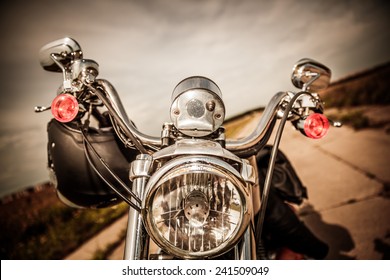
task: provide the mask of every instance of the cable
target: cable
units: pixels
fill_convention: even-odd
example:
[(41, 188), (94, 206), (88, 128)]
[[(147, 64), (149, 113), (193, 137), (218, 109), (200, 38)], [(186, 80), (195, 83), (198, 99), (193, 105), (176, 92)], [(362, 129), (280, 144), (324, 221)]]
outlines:
[(104, 160), (105, 159), (101, 158), (93, 146), (87, 138), (85, 132), (81, 128), (81, 132), (83, 136), (83, 141), (86, 158), (91, 166), (100, 178), (124, 200), (138, 211), (140, 211), (140, 208), (131, 201), (117, 190), (111, 183), (106, 180), (99, 170), (98, 171), (95, 165), (92, 161), (88, 152), (88, 145), (90, 148), (101, 163), (105, 168), (113, 177), (130, 195), (133, 199), (140, 204), (142, 203), (140, 199), (136, 196), (132, 190), (128, 188), (128, 187), (110, 168)]
[(131, 141), (135, 146), (141, 153), (148, 154), (148, 152), (144, 146), (143, 145), (141, 141), (134, 136), (128, 128), (124, 121), (118, 114), (111, 103), (105, 98), (104, 91), (97, 89), (90, 85), (86, 85), (91, 91), (94, 94), (100, 99), (107, 108), (110, 113), (118, 123), (118, 124), (124, 131)]
[(299, 97), (306, 94), (311, 96), (311, 94), (307, 92), (300, 92), (295, 94), (290, 101), (286, 107), (280, 123), (277, 132), (275, 136), (274, 144), (272, 149), (267, 172), (265, 180), (264, 185), (261, 201), (261, 207), (256, 227), (256, 239), (261, 244), (261, 238), (266, 209), (270, 188), (274, 169), (276, 157), (283, 132), (285, 124), (287, 120), (289, 113), (296, 101)]

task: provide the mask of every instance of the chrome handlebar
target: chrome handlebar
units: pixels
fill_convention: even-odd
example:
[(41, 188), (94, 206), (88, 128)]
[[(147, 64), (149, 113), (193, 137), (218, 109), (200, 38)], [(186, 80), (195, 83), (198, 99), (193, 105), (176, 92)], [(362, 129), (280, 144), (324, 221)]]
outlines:
[[(147, 135), (139, 131), (129, 119), (117, 92), (113, 86), (107, 80), (97, 79), (94, 87), (89, 86), (89, 88), (103, 103), (107, 107), (115, 121), (116, 121), (136, 147), (139, 150), (143, 153), (148, 153), (148, 149), (144, 148), (147, 146), (153, 151), (158, 150), (162, 145), (160, 137), (155, 137)], [(226, 149), (238, 155), (252, 155), (258, 152), (261, 147), (257, 147), (259, 143), (263, 143), (265, 139), (268, 140), (270, 128), (273, 126), (278, 111), (283, 100), (288, 96), (288, 92), (280, 92), (274, 95), (265, 109), (254, 131), (245, 138), (236, 140), (226, 140)]]
[(122, 125), (127, 136), (132, 137), (128, 134), (134, 135), (143, 145), (155, 147), (161, 147), (161, 138), (147, 135), (139, 131), (129, 119), (119, 96), (116, 90), (111, 83), (106, 80), (102, 79), (97, 79), (96, 82), (99, 88), (103, 90), (100, 92), (96, 92), (99, 98), (105, 103), (110, 103), (112, 106), (112, 110), (113, 116), (118, 123), (120, 123), (123, 121)]
[[(117, 92), (109, 81), (102, 79), (96, 79), (99, 72), (98, 65), (94, 60), (83, 59), (83, 53), (79, 44), (73, 38), (63, 38), (50, 43), (42, 47), (40, 51), (40, 63), (45, 70), (64, 73), (64, 79), (62, 87), (64, 91), (83, 91), (85, 86), (89, 91), (97, 96), (108, 109), (114, 122), (114, 127), (119, 129), (119, 133), (128, 145), (133, 145), (142, 153), (151, 153), (160, 149), (163, 145), (162, 141), (163, 137), (155, 137), (144, 134), (138, 130), (128, 117)], [(223, 139), (226, 145), (226, 149), (239, 156), (249, 156), (257, 153), (267, 141), (277, 118), (280, 118), (284, 110), (283, 103), (296, 94), (289, 92), (278, 92), (270, 101), (267, 106), (254, 131), (245, 138), (236, 140)], [(327, 87), (330, 81), (331, 72), (329, 68), (314, 60), (305, 58), (300, 60), (294, 65), (291, 79), (294, 85), (305, 92), (309, 91), (313, 92)], [(316, 106), (320, 103), (311, 93), (308, 101)], [(36, 107), (35, 112), (41, 112), (48, 109), (50, 107)], [(296, 105), (299, 107), (312, 107), (303, 104), (301, 99), (302, 104)], [(334, 126), (340, 126), (337, 122)], [(72, 81), (78, 81), (73, 84)], [(321, 112), (321, 108), (317, 108)], [(312, 96), (314, 101), (311, 100)]]
[(272, 127), (278, 111), (283, 100), (288, 96), (288, 92), (279, 92), (274, 95), (266, 107), (255, 129), (251, 134), (246, 137), (242, 139), (234, 140), (226, 140), (226, 148), (230, 151), (236, 154), (240, 155), (244, 155), (257, 154), (261, 146), (257, 147), (259, 143), (263, 143), (263, 142), (268, 140), (269, 134), (272, 130)]

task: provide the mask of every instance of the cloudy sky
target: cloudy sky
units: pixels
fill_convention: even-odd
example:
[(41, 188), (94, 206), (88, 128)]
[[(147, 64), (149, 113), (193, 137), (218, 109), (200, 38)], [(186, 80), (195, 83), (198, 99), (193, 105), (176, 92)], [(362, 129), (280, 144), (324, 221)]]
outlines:
[(0, 129), (0, 152), (1, 158), (0, 185), (0, 196), (33, 184), (47, 180), (46, 159), (46, 123), (51, 117), (49, 112), (38, 114), (33, 113), (33, 106), (50, 104), (61, 81), (61, 75), (47, 72), (40, 68), (37, 51), (46, 43), (67, 36), (74, 37), (82, 46), (85, 58), (96, 60), (100, 66), (100, 77), (110, 80), (119, 92), (129, 115), (142, 131), (157, 136), (162, 123), (169, 120), (170, 96), (175, 85), (184, 78), (193, 75), (202, 75), (213, 79), (222, 90), (228, 117), (266, 104), (276, 91), (294, 89), (289, 79), (292, 66), (299, 58), (308, 57), (316, 59), (332, 69), (334, 80), (390, 60), (389, 1), (351, 1), (339, 0), (317, 1), (297, 1), (289, 0), (267, 1), (256, 0), (250, 1), (186, 1), (174, 0), (142, 1), (114, 0), (106, 1), (92, 0), (82, 1), (78, 0), (56, 1), (51, 0), (31, 1), (14, 0), (9, 4), (2, 4), (0, 57), (1, 67), (1, 85), (0, 102), (2, 122)]

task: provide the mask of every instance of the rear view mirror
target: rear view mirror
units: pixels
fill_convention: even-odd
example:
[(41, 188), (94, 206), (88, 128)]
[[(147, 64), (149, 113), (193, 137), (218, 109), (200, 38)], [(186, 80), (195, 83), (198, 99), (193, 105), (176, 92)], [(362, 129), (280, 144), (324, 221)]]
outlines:
[(40, 49), (39, 54), (40, 63), (43, 68), (48, 71), (57, 72), (61, 72), (65, 69), (67, 69), (72, 62), (77, 59), (82, 59), (83, 55), (80, 45), (73, 39), (68, 37), (66, 38), (60, 39), (47, 44)]
[(305, 91), (310, 89), (312, 91), (316, 91), (321, 90), (327, 88), (330, 82), (331, 74), (331, 70), (324, 65), (312, 59), (305, 58), (300, 60), (295, 64), (293, 68), (293, 72), (291, 78), (292, 82), (296, 87)]

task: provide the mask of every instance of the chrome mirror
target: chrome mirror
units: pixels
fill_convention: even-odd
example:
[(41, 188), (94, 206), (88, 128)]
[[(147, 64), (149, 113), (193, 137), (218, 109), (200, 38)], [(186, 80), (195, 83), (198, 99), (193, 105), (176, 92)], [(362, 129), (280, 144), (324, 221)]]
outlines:
[(39, 54), (40, 63), (43, 68), (48, 71), (57, 72), (62, 72), (69, 67), (72, 62), (77, 59), (82, 59), (83, 56), (82, 51), (80, 46), (74, 39), (66, 37), (52, 42), (47, 44), (40, 49)]
[(296, 87), (306, 91), (310, 89), (312, 91), (316, 91), (321, 90), (327, 88), (330, 82), (331, 74), (331, 70), (324, 65), (312, 59), (305, 58), (300, 60), (295, 64), (293, 68), (293, 72), (291, 78), (292, 82)]

